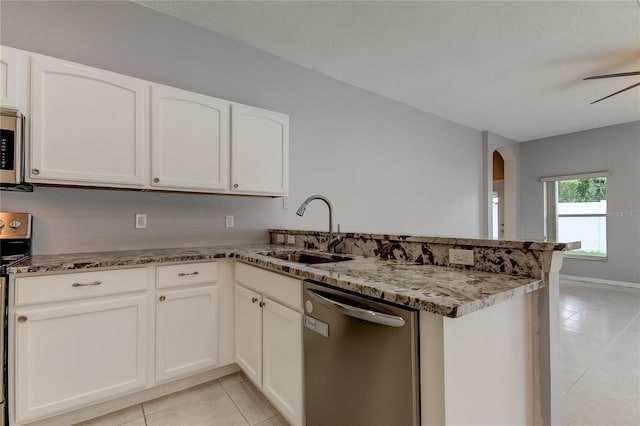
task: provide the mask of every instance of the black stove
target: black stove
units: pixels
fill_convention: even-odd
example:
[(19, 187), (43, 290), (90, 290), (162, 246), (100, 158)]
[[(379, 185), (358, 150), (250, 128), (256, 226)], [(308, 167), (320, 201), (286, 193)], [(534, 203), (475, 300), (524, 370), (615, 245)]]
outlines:
[(31, 233), (32, 219), (30, 214), (26, 213), (0, 212), (0, 275), (6, 275), (6, 268), (23, 259), (31, 255)]
[(31, 253), (31, 238), (32, 218), (30, 214), (26, 213), (0, 212), (0, 318), (3, 324), (0, 328), (0, 342), (2, 342), (2, 349), (0, 359), (2, 367), (2, 373), (0, 377), (0, 426), (7, 425), (7, 390), (5, 385), (7, 381), (7, 341), (6, 337), (8, 288), (7, 268), (29, 257)]

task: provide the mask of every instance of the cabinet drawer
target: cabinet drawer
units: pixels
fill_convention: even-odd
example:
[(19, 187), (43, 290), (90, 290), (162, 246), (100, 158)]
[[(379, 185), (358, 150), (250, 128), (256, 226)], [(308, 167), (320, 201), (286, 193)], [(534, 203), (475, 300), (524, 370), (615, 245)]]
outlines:
[(108, 295), (145, 291), (148, 286), (148, 268), (143, 268), (117, 270), (73, 273), (44, 276), (19, 278), (15, 279), (16, 306), (96, 297)]
[(268, 297), (280, 302), (297, 310), (302, 312), (302, 284), (301, 280), (279, 274), (238, 262), (236, 262), (235, 269), (235, 280), (242, 285), (252, 289)]
[(163, 266), (157, 267), (157, 288), (179, 287), (183, 286), (210, 283), (218, 282), (218, 264), (215, 262), (207, 262), (205, 263), (198, 263)]

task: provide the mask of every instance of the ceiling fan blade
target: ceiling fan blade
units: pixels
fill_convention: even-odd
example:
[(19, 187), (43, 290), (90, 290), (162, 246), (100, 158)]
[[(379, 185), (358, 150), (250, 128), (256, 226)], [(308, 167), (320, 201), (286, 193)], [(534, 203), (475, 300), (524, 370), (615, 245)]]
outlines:
[(617, 77), (627, 76), (640, 75), (640, 71), (632, 71), (634, 72), (617, 73), (613, 74), (609, 74), (593, 76), (587, 77), (582, 80), (589, 80), (606, 78)]
[(593, 104), (599, 102), (615, 95), (626, 91), (638, 86), (640, 86), (640, 82), (637, 83), (632, 85), (616, 92), (604, 97), (590, 103), (591, 104)]

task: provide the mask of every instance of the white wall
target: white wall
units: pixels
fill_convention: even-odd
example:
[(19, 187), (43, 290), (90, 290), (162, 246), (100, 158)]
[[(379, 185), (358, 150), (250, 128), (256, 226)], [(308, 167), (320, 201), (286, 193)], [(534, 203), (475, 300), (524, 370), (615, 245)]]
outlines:
[[(335, 222), (345, 231), (372, 231), (376, 232), (479, 236), (483, 165), (481, 133), (327, 77), (203, 29), (128, 2), (1, 2), (0, 43), (206, 94), (290, 114), (290, 208), (284, 212), (281, 200), (211, 196), (66, 189), (38, 189), (32, 194), (2, 194), (2, 210), (29, 211), (35, 214), (34, 253), (43, 253), (220, 243), (228, 241), (267, 241), (265, 228), (282, 226), (304, 229), (323, 229), (327, 228), (326, 206), (312, 204), (302, 219), (295, 215), (296, 208), (309, 194), (318, 193), (328, 196), (334, 203)], [(135, 211), (149, 214), (149, 229), (140, 232), (132, 229)], [(224, 214), (237, 215), (236, 229), (226, 230), (224, 226)]]
[(520, 145), (521, 163), (520, 185), (521, 203), (521, 237), (526, 238), (541, 239), (543, 235), (544, 220), (543, 201), (543, 185), (540, 181), (541, 177), (608, 171), (607, 188), (608, 222), (607, 226), (608, 246), (608, 261), (565, 258), (561, 274), (635, 283), (640, 283), (640, 121), (617, 125), (527, 142)]

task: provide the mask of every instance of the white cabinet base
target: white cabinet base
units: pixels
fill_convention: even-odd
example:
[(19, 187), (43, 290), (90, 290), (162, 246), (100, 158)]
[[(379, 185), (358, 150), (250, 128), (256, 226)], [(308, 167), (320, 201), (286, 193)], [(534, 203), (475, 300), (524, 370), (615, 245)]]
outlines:
[(157, 297), (156, 362), (156, 381), (160, 382), (182, 376), (189, 373), (215, 366), (218, 362), (218, 298), (216, 285), (207, 287), (161, 291)]
[(40, 418), (85, 404), (96, 402), (147, 386), (147, 345), (148, 339), (147, 296), (134, 296), (96, 301), (85, 301), (65, 306), (29, 309), (22, 309), (15, 312), (16, 344), (15, 369), (16, 373), (15, 394), (16, 420), (20, 422)]
[(302, 409), (303, 403), (302, 333), (302, 314), (265, 297), (263, 311), (263, 376), (262, 385), (263, 391), (267, 397), (286, 418), (291, 420), (294, 425), (301, 425), (303, 417)]
[(259, 388), (262, 384), (262, 311), (259, 305), (262, 301), (261, 295), (237, 284), (235, 290), (235, 360), (245, 373), (249, 379), (253, 381)]

